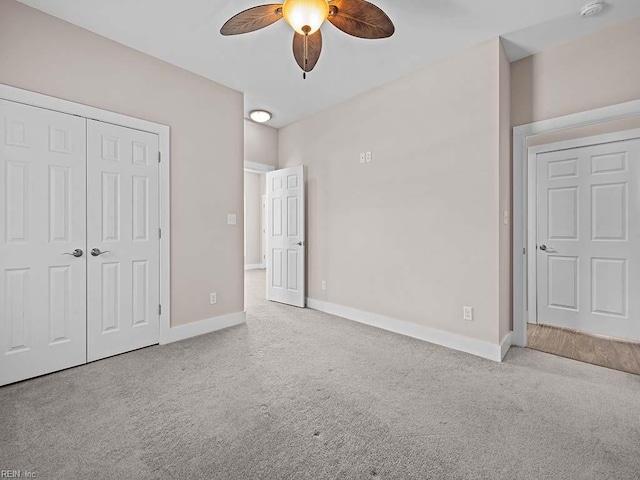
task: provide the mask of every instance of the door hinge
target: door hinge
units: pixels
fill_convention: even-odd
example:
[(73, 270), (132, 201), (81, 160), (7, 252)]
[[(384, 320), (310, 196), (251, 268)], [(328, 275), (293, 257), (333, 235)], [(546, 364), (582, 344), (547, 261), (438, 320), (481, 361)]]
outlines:
[(158, 231), (159, 239), (163, 238), (162, 237), (162, 231), (160, 227), (159, 229), (159, 233)]
[(523, 255), (526, 255), (526, 248), (523, 248)]
[(159, 314), (160, 316), (162, 313), (162, 306), (163, 305), (159, 304), (159, 310), (158, 308)]
[(158, 155), (158, 163), (162, 162), (161, 161), (161, 153), (159, 150)]

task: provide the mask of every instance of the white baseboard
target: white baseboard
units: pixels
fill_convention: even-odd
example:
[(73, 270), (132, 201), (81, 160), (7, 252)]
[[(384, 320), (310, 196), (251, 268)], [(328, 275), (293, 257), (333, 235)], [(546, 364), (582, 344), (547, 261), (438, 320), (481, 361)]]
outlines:
[(509, 332), (504, 338), (502, 341), (500, 346), (501, 350), (501, 361), (505, 357), (511, 347), (513, 343), (513, 332)]
[(267, 265), (263, 264), (245, 264), (244, 268), (246, 272), (247, 271), (250, 270), (265, 269)]
[(478, 356), (495, 361), (501, 362), (510, 345), (511, 334), (507, 335), (500, 345), (452, 333), (380, 315), (311, 298), (307, 298), (307, 304), (309, 308), (355, 321), (375, 327), (418, 339)]
[(166, 344), (205, 334), (226, 328), (242, 324), (246, 322), (246, 311), (234, 313), (220, 316), (170, 328), (161, 338), (160, 344)]

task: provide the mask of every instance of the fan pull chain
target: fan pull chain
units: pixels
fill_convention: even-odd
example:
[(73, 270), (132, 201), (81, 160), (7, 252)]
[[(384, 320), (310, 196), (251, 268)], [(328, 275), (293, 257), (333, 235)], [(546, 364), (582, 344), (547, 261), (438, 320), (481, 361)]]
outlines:
[(305, 33), (304, 44), (304, 65), (305, 67), (303, 71), (303, 80), (306, 80), (306, 75), (308, 64), (308, 32)]

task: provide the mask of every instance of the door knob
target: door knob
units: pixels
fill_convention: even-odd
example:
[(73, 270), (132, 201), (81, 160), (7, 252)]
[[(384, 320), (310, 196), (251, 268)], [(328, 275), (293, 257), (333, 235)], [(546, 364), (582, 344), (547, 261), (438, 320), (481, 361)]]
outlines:
[(73, 252), (69, 253), (64, 253), (61, 255), (70, 255), (76, 257), (82, 257), (84, 252), (80, 249), (75, 249)]
[(95, 257), (97, 257), (101, 255), (106, 253), (110, 253), (110, 251), (101, 251), (101, 250), (97, 248), (93, 248), (91, 251), (91, 255)]
[(545, 251), (547, 251), (547, 246), (543, 244), (544, 245), (540, 245), (540, 250)]
[(305, 244), (305, 242), (301, 241), (299, 242), (297, 242), (296, 245), (300, 246), (304, 246)]

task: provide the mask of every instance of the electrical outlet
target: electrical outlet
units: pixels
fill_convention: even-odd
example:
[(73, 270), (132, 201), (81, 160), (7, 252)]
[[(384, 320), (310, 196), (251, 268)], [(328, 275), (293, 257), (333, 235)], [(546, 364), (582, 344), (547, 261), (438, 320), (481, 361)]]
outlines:
[(326, 285), (326, 281), (323, 280), (321, 283), (321, 288), (324, 292), (325, 291), (327, 287)]
[(468, 306), (465, 306), (463, 309), (463, 317), (465, 321), (473, 321), (473, 308)]
[(230, 225), (236, 225), (237, 223), (237, 219), (236, 214), (228, 214), (227, 217), (227, 224)]
[(217, 304), (217, 293), (211, 293), (210, 296), (210, 304), (212, 305)]
[(368, 163), (372, 161), (372, 153), (371, 151), (367, 151), (365, 156), (367, 164)]
[(365, 153), (363, 152), (361, 153), (360, 154), (360, 163), (365, 163)]

